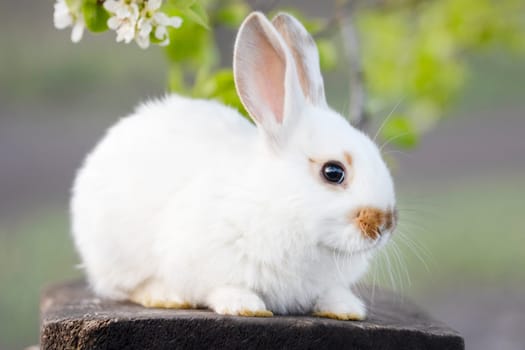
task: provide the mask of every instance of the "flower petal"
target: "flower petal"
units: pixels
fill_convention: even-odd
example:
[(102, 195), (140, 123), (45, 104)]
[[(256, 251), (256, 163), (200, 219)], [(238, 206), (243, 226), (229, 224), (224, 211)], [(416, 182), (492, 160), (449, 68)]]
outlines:
[(134, 19), (134, 20), (138, 20), (138, 19), (140, 15), (140, 11), (138, 5), (135, 3), (131, 3), (133, 4), (129, 5), (130, 17)]
[(169, 19), (169, 25), (175, 28), (179, 28), (182, 24), (183, 22), (182, 18), (181, 18), (177, 16), (174, 16)]
[(71, 33), (71, 38), (72, 42), (77, 43), (81, 40), (83, 35), (84, 29), (85, 28), (84, 23), (79, 21), (74, 26)]
[(166, 38), (167, 36), (167, 30), (165, 26), (160, 25), (156, 27), (155, 33), (155, 37), (160, 40), (162, 40)]
[(54, 12), (53, 16), (54, 26), (58, 29), (63, 29), (72, 25), (73, 23), (73, 17), (67, 5), (64, 0), (58, 0), (54, 6)]
[(144, 36), (149, 36), (153, 29), (153, 27), (150, 20), (147, 20), (143, 18), (141, 18), (137, 24), (139, 35)]
[(147, 49), (149, 47), (150, 43), (149, 35), (147, 36), (137, 36), (135, 39), (136, 42), (139, 47), (143, 49)]
[(63, 29), (68, 27), (72, 25), (73, 23), (73, 21), (72, 16), (68, 15), (64, 16), (55, 16), (54, 19), (54, 24), (55, 28), (59, 29)]
[(122, 5), (118, 2), (113, 0), (106, 0), (105, 2), (104, 0), (103, 6), (106, 10), (112, 13), (116, 13), (121, 6)]
[(133, 25), (130, 24), (132, 23), (124, 23), (119, 29), (122, 33), (123, 40), (128, 44), (135, 38), (135, 29)]
[(150, 11), (154, 11), (158, 10), (161, 6), (162, 4), (162, 0), (148, 0), (146, 3), (146, 10)]
[(168, 25), (170, 19), (169, 18), (165, 13), (161, 12), (158, 12), (154, 14), (153, 19), (155, 22), (161, 25)]
[(114, 17), (110, 17), (107, 21), (107, 24), (110, 29), (115, 30), (120, 26), (121, 22), (115, 15)]
[(160, 43), (159, 42), (159, 46), (163, 47), (169, 45), (170, 42), (169, 37), (170, 36), (166, 37), (166, 39)]

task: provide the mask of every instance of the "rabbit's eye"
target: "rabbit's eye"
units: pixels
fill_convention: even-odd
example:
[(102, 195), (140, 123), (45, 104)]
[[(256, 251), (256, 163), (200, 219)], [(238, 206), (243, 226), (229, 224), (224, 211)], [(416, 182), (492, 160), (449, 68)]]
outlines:
[(342, 184), (345, 178), (345, 172), (344, 168), (340, 163), (332, 161), (333, 162), (328, 162), (323, 165), (321, 172), (323, 176), (326, 180), (327, 181), (334, 184)]

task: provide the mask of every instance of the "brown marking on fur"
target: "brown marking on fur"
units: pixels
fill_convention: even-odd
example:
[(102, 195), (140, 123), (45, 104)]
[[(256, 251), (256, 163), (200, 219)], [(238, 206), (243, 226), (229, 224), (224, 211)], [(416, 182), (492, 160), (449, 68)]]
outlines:
[(397, 221), (397, 210), (387, 211), (388, 212), (372, 207), (362, 207), (350, 214), (350, 220), (354, 222), (366, 238), (373, 240), (377, 239), (384, 231), (389, 231), (395, 228)]
[(345, 160), (347, 164), (345, 168), (345, 177), (346, 175), (345, 182), (349, 185), (353, 180), (354, 175), (353, 166), (353, 158), (349, 152), (345, 151), (343, 154)]
[(354, 313), (337, 313), (326, 311), (317, 311), (319, 312), (314, 312), (313, 315), (317, 317), (327, 318), (346, 321), (359, 321), (364, 320), (364, 318)]
[(186, 301), (177, 301), (171, 300), (162, 296), (156, 295), (152, 295), (151, 290), (152, 288), (156, 288), (155, 284), (155, 280), (148, 278), (141, 283), (130, 293), (129, 297), (129, 301), (143, 306), (149, 308), (183, 309), (192, 309), (197, 308), (197, 305)]
[(238, 312), (239, 317), (240, 316), (251, 317), (273, 317), (273, 313), (271, 311), (267, 310), (253, 310), (243, 309)]
[(344, 154), (344, 158), (346, 162), (349, 167), (352, 167), (353, 162), (353, 158), (352, 157), (349, 153), (345, 151)]
[(152, 302), (146, 307), (158, 308), (173, 309), (191, 309), (195, 308), (195, 306), (188, 302), (184, 302), (180, 303), (171, 301), (155, 300), (154, 301), (150, 301)]
[(352, 216), (355, 223), (365, 237), (366, 238), (373, 240), (377, 239), (381, 233), (381, 227), (385, 221), (385, 213), (381, 210), (376, 208), (370, 207), (365, 207), (363, 208), (359, 208)]
[(167, 300), (160, 300), (154, 299), (146, 295), (142, 295), (140, 296), (134, 296), (130, 297), (130, 301), (137, 304), (141, 305), (147, 308), (154, 308), (175, 309), (193, 309), (197, 306), (188, 302), (178, 302)]

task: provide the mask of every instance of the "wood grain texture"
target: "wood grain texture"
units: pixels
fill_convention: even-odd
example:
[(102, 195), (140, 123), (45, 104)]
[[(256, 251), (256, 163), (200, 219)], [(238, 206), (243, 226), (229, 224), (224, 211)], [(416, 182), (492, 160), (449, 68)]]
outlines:
[[(93, 295), (83, 282), (78, 281), (48, 287), (43, 293), (41, 303), (41, 349), (239, 349), (426, 349), (455, 350), (464, 349), (464, 342), (459, 334), (445, 325), (431, 318), (412, 303), (392, 293), (375, 290), (373, 300), (368, 299), (370, 310), (367, 321), (341, 321), (305, 316), (278, 316), (267, 318), (221, 316), (207, 310), (182, 310), (148, 309), (129, 303), (120, 303), (101, 299)], [(367, 291), (363, 290), (362, 294), (366, 300)]]

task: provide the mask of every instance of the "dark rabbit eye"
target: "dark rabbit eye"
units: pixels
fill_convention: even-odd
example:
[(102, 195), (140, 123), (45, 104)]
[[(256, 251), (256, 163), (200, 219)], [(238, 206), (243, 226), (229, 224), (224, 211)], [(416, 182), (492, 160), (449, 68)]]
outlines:
[(329, 182), (335, 184), (342, 184), (345, 178), (345, 171), (342, 165), (337, 162), (328, 162), (323, 165), (321, 172), (324, 178)]

